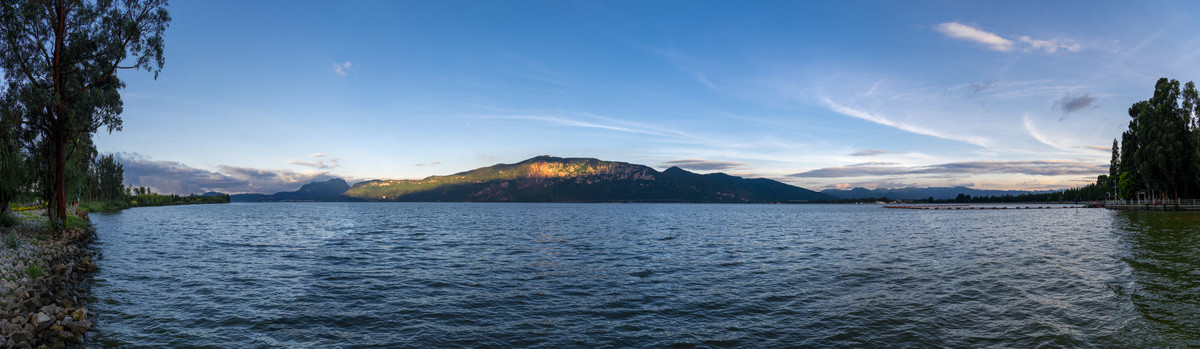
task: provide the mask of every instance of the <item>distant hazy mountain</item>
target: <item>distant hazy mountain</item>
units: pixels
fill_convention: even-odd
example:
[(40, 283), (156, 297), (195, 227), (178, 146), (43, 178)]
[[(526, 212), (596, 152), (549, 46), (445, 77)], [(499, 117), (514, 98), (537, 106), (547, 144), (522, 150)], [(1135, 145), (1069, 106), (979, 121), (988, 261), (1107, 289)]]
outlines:
[(322, 182), (313, 182), (302, 186), (299, 190), (291, 192), (281, 192), (270, 195), (260, 194), (237, 194), (231, 196), (231, 202), (262, 202), (285, 201), (345, 201), (349, 199), (341, 195), (351, 187), (342, 179), (335, 178)]
[(871, 190), (859, 187), (850, 190), (828, 189), (820, 192), (844, 199), (882, 198), (886, 197), (890, 199), (904, 199), (917, 200), (932, 197), (936, 199), (954, 199), (959, 193), (973, 197), (986, 196), (992, 196), (1017, 195), (1033, 193), (1041, 193), (1035, 191), (1003, 190), (985, 190), (960, 187), (944, 187), (875, 189)]
[(500, 164), (445, 176), (433, 176), (418, 180), (374, 180), (357, 183), (342, 195), (350, 198), (377, 201), (530, 202), (676, 202), (715, 203), (800, 201), (830, 199), (831, 196), (768, 179), (746, 179), (719, 173), (701, 175), (675, 167), (660, 172), (643, 165), (604, 161), (588, 158), (560, 158), (548, 156), (540, 156), (514, 164)]

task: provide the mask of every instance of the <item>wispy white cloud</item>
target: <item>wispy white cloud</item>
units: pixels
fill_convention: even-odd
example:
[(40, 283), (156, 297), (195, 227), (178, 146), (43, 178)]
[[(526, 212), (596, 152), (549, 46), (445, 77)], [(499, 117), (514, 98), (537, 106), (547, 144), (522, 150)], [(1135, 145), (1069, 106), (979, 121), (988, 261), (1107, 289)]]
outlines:
[(946, 22), (935, 26), (937, 31), (951, 38), (975, 42), (983, 45), (992, 50), (1002, 52), (1010, 52), (1019, 49), (1024, 52), (1040, 51), (1050, 54), (1056, 53), (1060, 48), (1070, 52), (1078, 52), (1084, 47), (1073, 40), (1067, 39), (1036, 39), (1025, 35), (1019, 36), (1014, 39), (1008, 39), (998, 34), (986, 31), (973, 26), (956, 22)]
[(529, 115), (507, 115), (503, 116), (490, 116), (487, 118), (541, 121), (566, 126), (601, 129), (622, 132), (652, 135), (666, 135), (662, 132), (648, 128), (639, 128), (599, 123), (574, 119), (551, 116)]
[(668, 54), (670, 61), (679, 69), (691, 75), (698, 82), (704, 85), (714, 91), (719, 91), (718, 87), (710, 81), (706, 74), (698, 70), (687, 67), (680, 63), (679, 60), (675, 54)]
[(1063, 151), (1072, 152), (1074, 148), (1080, 148), (1069, 145), (1064, 142), (1074, 140), (1073, 138), (1055, 137), (1051, 137), (1040, 130), (1035, 124), (1033, 118), (1030, 114), (1026, 113), (1023, 117), (1023, 127), (1027, 134), (1043, 144)]
[(877, 81), (871, 86), (871, 87), (865, 94), (865, 96), (869, 96), (867, 97), (873, 96), (878, 93), (880, 87), (883, 81), (882, 79)]
[(333, 64), (333, 68), (335, 73), (339, 76), (347, 76), (351, 72), (352, 62), (346, 61), (342, 63), (337, 63)]
[(936, 28), (936, 30), (951, 38), (966, 40), (982, 44), (993, 50), (1003, 52), (1008, 52), (1013, 51), (1015, 45), (1013, 41), (1004, 38), (994, 33), (989, 32), (967, 25), (956, 22), (940, 23)]
[(844, 106), (833, 101), (826, 96), (823, 100), (826, 106), (837, 113), (873, 122), (879, 124), (892, 127), (909, 132), (919, 134), (945, 139), (965, 142), (983, 147), (987, 147), (990, 141), (984, 137), (970, 136), (950, 135), (923, 127), (895, 121), (877, 114)]
[(1040, 50), (1051, 54), (1056, 52), (1060, 48), (1064, 49), (1070, 52), (1078, 52), (1083, 48), (1080, 44), (1070, 40), (1057, 39), (1049, 40), (1042, 40), (1030, 38), (1029, 36), (1022, 36), (1018, 39), (1023, 43), (1028, 45), (1025, 49), (1027, 52), (1031, 50)]
[(493, 115), (475, 116), (480, 118), (491, 119), (524, 120), (545, 122), (552, 124), (565, 126), (598, 129), (629, 133), (659, 136), (666, 140), (691, 143), (699, 143), (704, 142), (711, 143), (716, 141), (710, 139), (674, 129), (643, 123), (602, 116), (588, 113), (575, 113), (576, 117), (527, 114)]

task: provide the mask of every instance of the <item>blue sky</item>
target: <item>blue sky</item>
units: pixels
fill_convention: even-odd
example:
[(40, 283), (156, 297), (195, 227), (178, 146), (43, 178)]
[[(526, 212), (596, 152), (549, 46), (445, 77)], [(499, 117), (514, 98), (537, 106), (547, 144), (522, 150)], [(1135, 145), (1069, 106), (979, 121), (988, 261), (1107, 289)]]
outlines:
[(157, 80), (143, 72), (126, 72), (124, 131), (96, 136), (99, 150), (122, 155), (130, 182), (168, 192), (269, 192), (291, 190), (313, 179), (417, 178), (518, 161), (541, 154), (632, 162), (663, 169), (675, 163), (699, 172), (718, 171), (746, 176), (771, 178), (813, 189), (848, 187), (963, 186), (1002, 189), (1043, 189), (1082, 186), (1107, 170), (1110, 143), (1125, 129), (1129, 104), (1148, 98), (1158, 77), (1195, 80), (1200, 66), (1200, 34), (1194, 2), (927, 2), (487, 1), (345, 1), (175, 1), (170, 8), (173, 20), (166, 36), (166, 65)]

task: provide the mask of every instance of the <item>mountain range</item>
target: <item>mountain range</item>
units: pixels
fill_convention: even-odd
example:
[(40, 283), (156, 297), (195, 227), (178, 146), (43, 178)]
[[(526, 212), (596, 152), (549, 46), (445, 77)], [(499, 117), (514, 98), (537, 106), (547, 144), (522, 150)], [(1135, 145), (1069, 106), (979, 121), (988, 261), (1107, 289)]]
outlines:
[(272, 194), (238, 194), (231, 197), (234, 202), (293, 201), (419, 201), (442, 202), (670, 202), (693, 203), (749, 203), (830, 200), (833, 196), (763, 178), (749, 179), (720, 173), (698, 174), (674, 167), (660, 172), (648, 166), (586, 158), (563, 158), (548, 156), (539, 156), (513, 164), (499, 164), (444, 176), (432, 176), (417, 180), (367, 180), (350, 186), (340, 179), (307, 184), (297, 191)]
[(322, 182), (313, 182), (303, 185), (299, 190), (291, 192), (281, 192), (269, 195), (263, 194), (236, 194), (230, 196), (231, 202), (265, 202), (288, 201), (347, 201), (348, 198), (340, 195), (350, 189), (350, 185), (342, 179), (335, 178)]

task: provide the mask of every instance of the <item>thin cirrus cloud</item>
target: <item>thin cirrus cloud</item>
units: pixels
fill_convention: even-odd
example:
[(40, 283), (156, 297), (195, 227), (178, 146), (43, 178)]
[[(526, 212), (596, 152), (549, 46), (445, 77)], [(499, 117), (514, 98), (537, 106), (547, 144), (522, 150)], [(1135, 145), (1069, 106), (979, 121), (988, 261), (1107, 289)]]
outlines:
[(1050, 54), (1056, 53), (1060, 48), (1072, 52), (1077, 52), (1083, 49), (1081, 45), (1071, 40), (1059, 39), (1045, 40), (1032, 38), (1028, 36), (1019, 36), (1013, 40), (1005, 38), (995, 33), (989, 32), (973, 26), (956, 22), (947, 22), (936, 25), (935, 30), (951, 38), (975, 42), (995, 51), (1004, 52), (1011, 52), (1018, 49), (1024, 52), (1041, 51)]
[(894, 121), (878, 114), (852, 108), (839, 104), (827, 97), (823, 99), (825, 105), (831, 110), (840, 114), (857, 118), (917, 134), (925, 135), (939, 138), (964, 142), (987, 148), (990, 142), (987, 138), (974, 136), (952, 135), (947, 134), (919, 126)]
[(476, 116), (484, 119), (507, 120), (516, 120), (540, 122), (553, 125), (606, 130), (626, 133), (658, 136), (675, 141), (689, 143), (712, 142), (710, 140), (677, 130), (664, 128), (648, 124), (623, 120), (585, 113), (582, 116), (592, 120), (554, 116), (536, 115), (494, 115)]
[(664, 167), (670, 167), (675, 166), (685, 169), (703, 171), (736, 169), (747, 164), (746, 163), (723, 161), (714, 161), (698, 159), (685, 159), (683, 160), (674, 160), (665, 162), (661, 165)]
[(971, 162), (958, 162), (921, 166), (863, 165), (865, 164), (824, 168), (788, 175), (795, 178), (843, 178), (877, 176), (893, 176), (939, 174), (970, 175), (987, 174), (1016, 174), (1042, 176), (1086, 175), (1094, 175), (1108, 172), (1108, 164), (1073, 161), (973, 161)]
[(1026, 113), (1023, 117), (1023, 127), (1027, 134), (1042, 144), (1059, 149), (1066, 149), (1070, 147), (1058, 143), (1038, 129), (1035, 125), (1033, 119), (1030, 114)]
[(890, 151), (874, 149), (862, 149), (850, 154), (852, 156), (859, 157), (876, 156), (889, 153), (893, 153)]
[(316, 169), (332, 169), (340, 166), (340, 159), (332, 158), (328, 158), (327, 154), (321, 153), (314, 153), (309, 156), (315, 159), (312, 161), (290, 160), (286, 163), (293, 165), (309, 167)]
[(969, 89), (971, 95), (978, 94), (994, 88), (997, 86), (997, 81), (993, 79), (989, 79), (982, 82), (973, 82), (967, 85)]
[(326, 172), (299, 172), (287, 170), (253, 168), (227, 165), (220, 165), (216, 171), (196, 168), (179, 162), (150, 160), (138, 153), (115, 153), (115, 157), (124, 169), (126, 184), (138, 187), (144, 186), (163, 194), (198, 194), (212, 191), (230, 194), (247, 193), (261, 193), (270, 194), (283, 191), (292, 191), (309, 182), (339, 178)]

